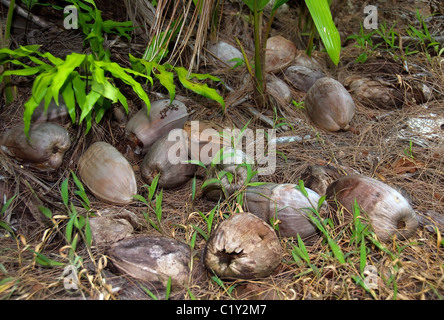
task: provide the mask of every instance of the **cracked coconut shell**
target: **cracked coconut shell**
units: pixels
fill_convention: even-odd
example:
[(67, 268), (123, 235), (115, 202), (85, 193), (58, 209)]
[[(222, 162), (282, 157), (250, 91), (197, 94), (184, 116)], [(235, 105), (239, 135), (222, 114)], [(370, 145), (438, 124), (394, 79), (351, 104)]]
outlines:
[(263, 220), (251, 213), (245, 212), (232, 215), (218, 225), (217, 229), (213, 231), (204, 249), (203, 258), (205, 266), (216, 273), (220, 278), (229, 279), (251, 279), (267, 277), (275, 270), (280, 263), (282, 258), (282, 251), (279, 240), (272, 227)]
[(144, 236), (146, 237), (128, 238), (120, 241), (111, 246), (107, 253), (111, 260), (114, 267), (122, 274), (127, 274), (137, 279), (147, 282), (153, 287), (158, 289), (162, 289), (166, 287), (169, 278), (171, 277), (171, 288), (182, 287), (188, 282), (190, 272), (189, 265), (191, 257), (190, 247), (188, 245), (171, 238), (151, 236)]

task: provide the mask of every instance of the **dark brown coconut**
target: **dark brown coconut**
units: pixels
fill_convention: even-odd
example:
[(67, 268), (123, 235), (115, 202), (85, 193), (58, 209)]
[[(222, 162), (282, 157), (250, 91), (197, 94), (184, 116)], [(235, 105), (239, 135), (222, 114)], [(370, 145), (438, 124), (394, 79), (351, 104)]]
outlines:
[(159, 174), (158, 186), (162, 188), (174, 188), (184, 184), (193, 177), (197, 169), (197, 165), (191, 164), (187, 162), (188, 160), (187, 142), (184, 137), (182, 130), (174, 130), (174, 135), (170, 137), (178, 140), (171, 141), (168, 135), (165, 136), (156, 141), (149, 149), (143, 160), (141, 167), (141, 174), (143, 179), (146, 183), (151, 184), (156, 176)]
[(325, 195), (327, 189), (330, 184), (334, 181), (338, 179), (341, 175), (337, 169), (329, 165), (311, 165), (306, 168), (306, 170), (301, 174), (301, 178), (304, 182), (304, 186), (314, 191), (320, 195)]
[(405, 98), (404, 95), (404, 90), (398, 90), (393, 84), (377, 79), (372, 79), (355, 75), (347, 77), (344, 81), (344, 85), (354, 97), (360, 101), (364, 106), (372, 108), (388, 109), (399, 108), (403, 106)]
[(317, 60), (320, 59), (313, 56), (308, 56), (305, 51), (306, 50), (298, 50), (297, 54), (294, 60), (293, 65), (302, 66), (310, 69), (315, 71), (322, 72), (325, 67), (322, 66), (324, 65), (320, 63), (321, 60)]
[(172, 288), (182, 287), (188, 282), (190, 270), (189, 265), (191, 257), (190, 248), (188, 245), (173, 239), (165, 237), (160, 237), (149, 236), (137, 238), (129, 238), (118, 242), (111, 246), (107, 253), (110, 258), (115, 269), (122, 273), (147, 282), (155, 288), (162, 289), (166, 287), (169, 278), (171, 277), (171, 284)]
[(8, 155), (13, 157), (25, 164), (42, 171), (54, 171), (58, 169), (62, 163), (64, 155), (71, 145), (69, 134), (65, 128), (57, 124), (49, 123), (38, 123), (31, 126), (29, 133), (29, 141), (26, 136), (22, 125), (16, 126), (4, 132), (1, 138), (0, 143), (1, 147)]
[(116, 204), (128, 204), (134, 200), (132, 196), (137, 194), (137, 184), (134, 172), (131, 166), (127, 160), (118, 150), (111, 145), (105, 142), (95, 142), (85, 151), (79, 159), (78, 166), (79, 175), (82, 181), (96, 197), (109, 203)]
[(328, 77), (324, 77), (317, 80), (307, 92), (305, 100), (305, 105), (309, 116), (314, 123), (319, 127), (328, 131), (332, 131), (347, 130), (355, 112), (355, 105), (353, 99), (343, 85), (334, 79)]
[(279, 240), (271, 226), (261, 219), (252, 214), (247, 212), (243, 212), (231, 216), (219, 224), (216, 230), (214, 230), (204, 249), (203, 256), (204, 263), (207, 268), (213, 271), (220, 277), (226, 279), (251, 279), (267, 277), (273, 272), (280, 263), (282, 258), (282, 251)]
[(291, 102), (292, 98), (291, 92), (290, 89), (286, 83), (278, 77), (272, 74), (268, 74), (266, 78), (267, 82), (267, 91), (275, 100), (276, 101), (280, 102), (283, 104), (287, 104)]
[(148, 116), (146, 106), (137, 112), (128, 122), (126, 128), (127, 140), (142, 148), (142, 153), (146, 153), (151, 145), (160, 138), (170, 132), (170, 130), (183, 127), (184, 124), (188, 119), (187, 107), (181, 102), (175, 99), (171, 104), (169, 99), (165, 99), (152, 102), (149, 115)]
[(336, 202), (342, 205), (346, 210), (346, 216), (351, 220), (353, 213), (353, 206), (356, 199), (361, 211), (361, 215), (367, 216), (370, 224), (378, 237), (383, 241), (388, 241), (395, 236), (402, 239), (406, 239), (414, 235), (419, 225), (419, 221), (414, 211), (408, 202), (398, 191), (384, 183), (369, 177), (361, 175), (349, 175), (340, 178), (332, 183), (327, 189), (327, 198), (331, 204), (337, 208)]
[[(264, 220), (270, 223), (278, 222), (278, 234), (282, 237), (297, 237), (298, 234), (302, 239), (313, 239), (317, 237), (318, 231), (316, 227), (309, 218), (307, 214), (314, 214), (305, 208), (312, 208), (316, 209), (320, 198), (318, 194), (309, 188), (305, 188), (308, 194), (308, 199), (297, 189), (295, 184), (275, 184), (272, 183), (255, 187), (248, 187), (245, 196), (245, 202), (247, 210)], [(323, 211), (327, 209), (327, 204), (324, 202), (321, 208)]]
[(313, 70), (307, 67), (298, 65), (292, 65), (285, 70), (285, 75), (293, 87), (303, 92), (307, 92), (314, 84), (317, 80), (327, 76), (322, 72)]

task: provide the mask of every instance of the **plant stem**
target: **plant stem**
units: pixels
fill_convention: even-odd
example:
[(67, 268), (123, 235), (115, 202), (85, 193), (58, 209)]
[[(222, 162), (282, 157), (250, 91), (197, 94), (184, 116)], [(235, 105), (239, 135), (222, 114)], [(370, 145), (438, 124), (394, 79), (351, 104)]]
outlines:
[(312, 20), (311, 25), (310, 34), (309, 39), (307, 45), (306, 53), (310, 58), (312, 53), (313, 48), (313, 44), (314, 38), (316, 31), (316, 27)]
[[(9, 6), (9, 7), (6, 24), (5, 34), (3, 39), (3, 43), (1, 43), (1, 47), (9, 48), (9, 42), (12, 23), (12, 19), (15, 5), (15, 0), (11, 0)], [(10, 85), (10, 76), (5, 76), (3, 80), (4, 84), (4, 88), (6, 103), (10, 103), (14, 101), (14, 94), (12, 89)], [(5, 72), (8, 68), (10, 64), (5, 64), (4, 68)]]
[(262, 36), (262, 20), (263, 12), (258, 10), (258, 0), (254, 0), (254, 9), (253, 13), (254, 17), (254, 32), (255, 54), (254, 56), (255, 60), (255, 83), (254, 90), (255, 99), (259, 107), (260, 106), (264, 106), (265, 102), (265, 98), (264, 94), (265, 92), (264, 69), (264, 55), (265, 53), (263, 49), (264, 48)]

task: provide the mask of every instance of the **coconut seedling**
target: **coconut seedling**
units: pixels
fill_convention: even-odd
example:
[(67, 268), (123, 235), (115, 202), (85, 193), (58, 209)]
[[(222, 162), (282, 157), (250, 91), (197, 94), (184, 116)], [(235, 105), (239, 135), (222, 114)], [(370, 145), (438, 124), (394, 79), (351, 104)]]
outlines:
[[(265, 73), (266, 69), (273, 69), (266, 66), (266, 49), (271, 26), (278, 9), (288, 1), (275, 1), (271, 9), (270, 17), (263, 31), (262, 22), (264, 9), (270, 1), (248, 0), (241, 0), (246, 4), (253, 14), (254, 36), (254, 71), (248, 63), (248, 59), (244, 59), (246, 63), (253, 81), (254, 87), (254, 97), (260, 107), (267, 105)], [(334, 63), (338, 65), (341, 45), (339, 34), (333, 21), (329, 5), (327, 1), (307, 0), (305, 2), (316, 27), (329, 55)], [(290, 52), (294, 51), (294, 55), (291, 54), (293, 60), (296, 55), (296, 47), (290, 45), (291, 49), (289, 51), (288, 42), (284, 44), (285, 49), (280, 48), (276, 50), (280, 55), (286, 55)], [(270, 44), (271, 49), (275, 40), (281, 42), (278, 35)], [(289, 65), (286, 63), (281, 63), (278, 68)], [(282, 60), (278, 57), (277, 61)]]
[(197, 165), (188, 162), (188, 157), (187, 142), (184, 137), (182, 130), (174, 130), (174, 133), (171, 138), (177, 138), (180, 140), (170, 140), (170, 136), (167, 134), (155, 142), (148, 150), (141, 165), (141, 173), (143, 180), (150, 185), (159, 174), (158, 186), (162, 188), (175, 188), (184, 184), (193, 177), (197, 169)]
[[(284, 237), (292, 237), (296, 238), (298, 235), (303, 239), (308, 239), (312, 240), (317, 238), (319, 230), (309, 217), (312, 213), (308, 208), (317, 209), (321, 196), (309, 188), (305, 188), (304, 192), (295, 184), (279, 184), (269, 183), (264, 185), (248, 187), (245, 193), (245, 204), (248, 211), (254, 214), (272, 225), (274, 225), (279, 236)], [(327, 208), (325, 201), (320, 209), (323, 213)]]
[[(213, 201), (217, 201), (222, 198), (226, 198), (238, 191), (244, 186), (251, 182), (256, 182), (257, 178), (256, 171), (253, 171), (253, 159), (250, 159), (247, 154), (241, 150), (232, 148), (224, 148), (216, 156), (208, 170), (205, 180), (201, 188), (205, 196)], [(216, 159), (220, 159), (220, 161), (215, 161)], [(216, 158), (219, 154), (220, 158)]]

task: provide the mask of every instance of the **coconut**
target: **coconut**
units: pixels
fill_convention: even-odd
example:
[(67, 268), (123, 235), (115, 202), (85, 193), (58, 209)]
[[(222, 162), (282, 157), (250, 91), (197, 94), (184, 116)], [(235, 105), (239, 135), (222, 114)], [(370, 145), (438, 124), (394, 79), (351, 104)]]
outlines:
[(279, 240), (271, 226), (261, 219), (251, 213), (243, 212), (231, 216), (227, 219), (221, 222), (211, 235), (204, 249), (203, 258), (205, 266), (217, 274), (220, 278), (229, 279), (253, 279), (267, 277), (275, 270), (280, 263), (282, 258), (282, 251)]
[(351, 219), (353, 215), (353, 211), (355, 199), (360, 209), (360, 215), (368, 218), (368, 221), (376, 235), (383, 241), (388, 241), (394, 237), (402, 239), (406, 239), (412, 237), (415, 233), (419, 225), (419, 221), (417, 216), (405, 197), (396, 190), (383, 182), (377, 180), (363, 175), (354, 174), (341, 177), (328, 186), (326, 193), (327, 198), (334, 208), (339, 209), (341, 206), (345, 208), (345, 214), (346, 218)]

